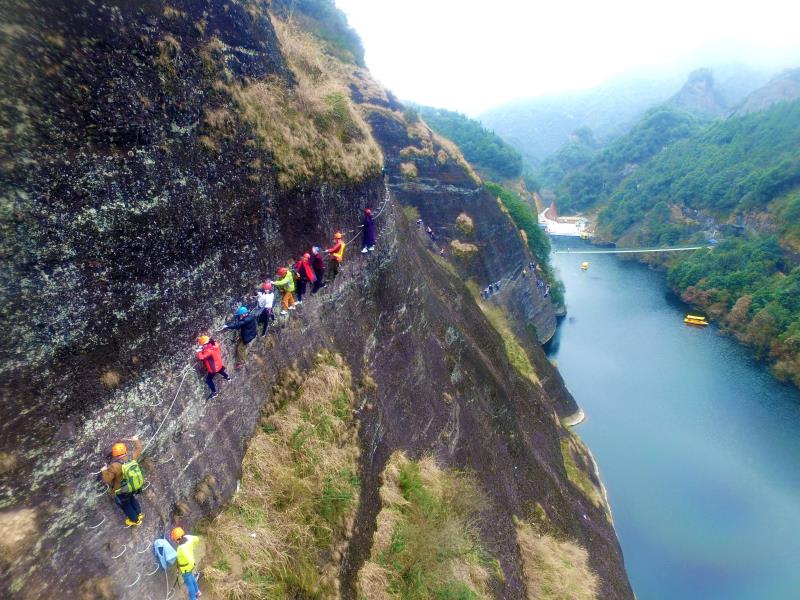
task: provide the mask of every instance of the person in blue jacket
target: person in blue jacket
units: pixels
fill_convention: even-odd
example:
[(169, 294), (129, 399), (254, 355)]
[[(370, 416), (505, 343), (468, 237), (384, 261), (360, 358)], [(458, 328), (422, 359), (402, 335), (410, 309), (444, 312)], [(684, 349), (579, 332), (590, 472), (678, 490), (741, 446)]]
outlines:
[(248, 344), (257, 337), (257, 326), (256, 315), (250, 313), (246, 307), (242, 306), (237, 309), (234, 321), (228, 323), (223, 327), (226, 329), (235, 329), (239, 330), (239, 336), (236, 348), (236, 359), (235, 368), (239, 368), (245, 365), (248, 357), (249, 349)]

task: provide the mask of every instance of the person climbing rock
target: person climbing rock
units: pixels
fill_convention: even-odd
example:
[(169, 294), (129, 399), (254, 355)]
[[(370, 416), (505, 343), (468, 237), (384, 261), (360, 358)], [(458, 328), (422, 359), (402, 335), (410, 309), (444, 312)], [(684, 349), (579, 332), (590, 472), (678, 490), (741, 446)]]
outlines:
[(295, 288), (294, 274), (284, 267), (280, 267), (277, 272), (279, 279), (272, 283), (279, 289), (280, 289), (283, 295), (281, 315), (286, 315), (288, 310), (294, 310), (295, 308), (294, 292)]
[(370, 208), (366, 208), (362, 225), (362, 246), (361, 253), (366, 253), (374, 250), (376, 241), (376, 235), (375, 224), (372, 216), (372, 212)]
[(342, 234), (338, 231), (334, 236), (334, 245), (330, 248), (326, 249), (326, 253), (329, 254), (330, 260), (329, 259), (330, 281), (333, 282), (338, 274), (343, 258), (345, 248), (345, 244), (342, 240)]
[(311, 256), (309, 253), (305, 253), (300, 260), (296, 262), (295, 269), (298, 275), (298, 283), (297, 304), (301, 304), (303, 296), (306, 292), (308, 284), (313, 284), (317, 279), (311, 264)]
[(210, 400), (217, 396), (218, 394), (214, 381), (214, 377), (218, 374), (222, 376), (227, 382), (231, 380), (225, 369), (221, 353), (221, 348), (217, 341), (212, 339), (206, 335), (200, 335), (197, 341), (199, 345), (197, 352), (197, 358), (204, 363), (207, 372), (205, 380), (210, 390), (210, 394), (206, 400)]
[(311, 264), (316, 277), (312, 290), (312, 294), (316, 294), (318, 291), (326, 286), (325, 279), (325, 263), (322, 256), (320, 247), (315, 245), (312, 249), (312, 253)]
[(140, 526), (144, 517), (136, 497), (140, 493), (144, 483), (144, 476), (138, 461), (142, 451), (142, 445), (137, 435), (132, 437), (124, 440), (134, 442), (135, 446), (133, 451), (129, 455), (127, 445), (122, 441), (115, 443), (112, 447), (112, 464), (101, 467), (101, 478), (108, 485), (115, 502), (126, 516), (125, 527)]
[(178, 526), (172, 529), (171, 536), (177, 547), (177, 557), (176, 562), (178, 570), (181, 574), (189, 596), (190, 600), (194, 600), (203, 594), (199, 590), (196, 577), (194, 573), (196, 564), (194, 552), (199, 543), (199, 537), (186, 534), (182, 527)]
[(274, 301), (274, 294), (272, 282), (266, 282), (262, 284), (261, 290), (257, 290), (257, 301), (260, 312), (257, 319), (262, 325), (262, 337), (266, 336), (267, 329), (270, 323), (275, 320), (273, 309)]
[(233, 322), (225, 324), (224, 329), (235, 329), (239, 330), (239, 335), (236, 347), (236, 359), (235, 368), (240, 368), (245, 365), (249, 352), (249, 343), (258, 336), (257, 327), (256, 316), (250, 313), (246, 307), (240, 306), (236, 312), (236, 317)]

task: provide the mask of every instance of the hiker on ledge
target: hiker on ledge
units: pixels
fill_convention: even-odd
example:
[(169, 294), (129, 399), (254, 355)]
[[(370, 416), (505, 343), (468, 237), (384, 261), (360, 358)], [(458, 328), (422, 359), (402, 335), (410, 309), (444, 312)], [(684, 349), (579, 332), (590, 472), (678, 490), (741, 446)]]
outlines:
[(295, 267), (298, 277), (298, 283), (297, 304), (301, 304), (302, 302), (303, 295), (306, 294), (307, 285), (312, 284), (316, 281), (316, 277), (310, 261), (311, 257), (310, 253), (305, 253), (300, 260), (296, 263)]
[(326, 252), (330, 257), (329, 261), (330, 277), (331, 282), (334, 282), (337, 275), (338, 275), (342, 260), (345, 248), (345, 244), (342, 240), (342, 234), (338, 231), (334, 236), (334, 245), (330, 248), (326, 249)]
[(288, 310), (294, 310), (295, 308), (294, 292), (295, 288), (294, 278), (294, 274), (284, 267), (280, 267), (277, 272), (279, 279), (272, 284), (281, 290), (283, 295), (281, 316), (288, 314)]
[(101, 467), (101, 478), (108, 485), (115, 502), (126, 516), (125, 527), (140, 526), (144, 516), (141, 511), (140, 506), (135, 496), (140, 493), (144, 482), (144, 478), (141, 468), (137, 462), (142, 452), (142, 445), (137, 435), (125, 441), (133, 441), (135, 445), (133, 452), (129, 456), (126, 444), (122, 442), (115, 443), (112, 447), (112, 464)]
[(240, 368), (244, 366), (247, 360), (249, 351), (249, 343), (258, 336), (256, 318), (255, 314), (249, 314), (247, 307), (241, 306), (236, 310), (236, 319), (231, 323), (226, 323), (224, 329), (235, 329), (239, 330), (239, 337), (236, 347), (236, 359), (235, 368)]
[(312, 294), (315, 294), (326, 285), (325, 280), (325, 264), (321, 252), (321, 248), (315, 245), (312, 249), (312, 253), (311, 264), (316, 277), (312, 290)]
[(257, 321), (262, 324), (262, 337), (266, 336), (267, 328), (275, 319), (273, 310), (274, 300), (274, 294), (272, 282), (266, 282), (262, 284), (261, 290), (257, 290), (257, 301), (260, 311)]
[(221, 349), (217, 341), (210, 338), (206, 335), (200, 335), (197, 341), (200, 347), (197, 350), (197, 358), (204, 363), (207, 372), (205, 380), (210, 390), (210, 394), (206, 400), (210, 400), (219, 395), (213, 380), (216, 374), (220, 374), (226, 381), (230, 381), (230, 378), (226, 372), (221, 353)]
[(364, 219), (362, 223), (362, 246), (361, 253), (366, 253), (374, 250), (376, 241), (376, 233), (375, 224), (372, 216), (372, 212), (370, 208), (366, 208)]
[(195, 549), (199, 543), (199, 537), (186, 534), (184, 530), (179, 526), (172, 529), (171, 536), (177, 545), (177, 567), (183, 578), (190, 600), (194, 600), (203, 594), (199, 590), (194, 572), (196, 565), (194, 554)]

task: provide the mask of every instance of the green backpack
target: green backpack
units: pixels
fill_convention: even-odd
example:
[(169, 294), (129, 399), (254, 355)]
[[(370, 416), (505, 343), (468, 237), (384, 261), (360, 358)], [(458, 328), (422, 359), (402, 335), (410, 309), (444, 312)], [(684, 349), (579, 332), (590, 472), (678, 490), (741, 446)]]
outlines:
[(140, 491), (144, 483), (144, 476), (141, 468), (137, 461), (131, 460), (121, 465), (122, 471), (122, 479), (120, 488), (116, 492), (117, 494), (124, 493), (131, 494)]

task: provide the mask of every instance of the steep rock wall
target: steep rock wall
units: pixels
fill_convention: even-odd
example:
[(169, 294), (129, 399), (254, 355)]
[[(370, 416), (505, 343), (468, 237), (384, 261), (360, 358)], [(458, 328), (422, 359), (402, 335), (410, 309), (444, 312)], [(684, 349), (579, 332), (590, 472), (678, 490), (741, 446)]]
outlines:
[[(362, 491), (356, 530), (342, 569), (343, 596), (352, 597), (352, 577), (368, 552), (376, 513), (378, 476), (392, 450), (436, 454), (445, 464), (474, 470), (490, 497), (483, 534), (507, 577), (495, 583), (497, 598), (523, 598), (524, 590), (511, 515), (526, 516), (539, 502), (559, 530), (586, 547), (603, 586), (602, 598), (631, 598), (615, 533), (605, 514), (568, 481), (559, 450), (560, 427), (548, 391), (519, 376), (506, 357), (501, 339), (486, 321), (461, 281), (435, 262), (403, 220), (392, 192), (380, 176), (349, 184), (310, 183), (289, 191), (278, 188), (269, 155), (235, 113), (211, 148), (204, 140), (208, 112), (228, 106), (214, 85), (221, 63), (235, 80), (279, 75), (289, 82), (269, 19), (251, 5), (196, 1), (172, 3), (67, 3), (43, 9), (10, 2), (2, 56), (3, 145), (15, 151), (1, 162), (5, 265), (2, 274), (4, 342), (1, 424), (0, 518), (5, 528), (0, 596), (18, 598), (43, 598), (69, 594), (84, 598), (138, 598), (163, 594), (164, 580), (152, 572), (148, 542), (178, 521), (189, 526), (214, 513), (235, 492), (244, 448), (281, 368), (309, 364), (314, 351), (327, 347), (343, 354), (361, 385)], [(211, 403), (190, 349), (195, 334), (218, 329), (230, 307), (276, 266), (338, 228), (353, 231), (365, 205), (381, 206), (379, 252), (365, 257), (351, 252), (342, 278), (254, 344), (250, 364)], [(127, 531), (95, 475), (109, 444), (136, 431), (147, 445), (143, 463), (150, 483), (143, 497), (144, 527)], [(480, 213), (481, 204), (470, 204), (462, 173), (444, 171), (428, 178), (438, 192), (427, 199), (452, 203), (440, 222), (451, 223), (464, 210)], [(495, 262), (461, 267), (478, 277), (498, 267), (507, 253), (523, 259), (522, 243), (496, 251), (485, 241), (486, 254), (496, 253)], [(203, 60), (211, 36), (225, 41), (212, 65)], [(388, 152), (389, 182), (401, 156)], [(226, 359), (231, 363), (232, 345), (224, 335)], [(498, 244), (509, 231), (496, 225)]]

